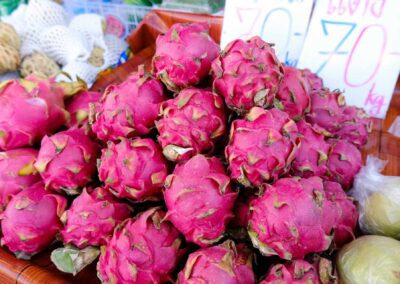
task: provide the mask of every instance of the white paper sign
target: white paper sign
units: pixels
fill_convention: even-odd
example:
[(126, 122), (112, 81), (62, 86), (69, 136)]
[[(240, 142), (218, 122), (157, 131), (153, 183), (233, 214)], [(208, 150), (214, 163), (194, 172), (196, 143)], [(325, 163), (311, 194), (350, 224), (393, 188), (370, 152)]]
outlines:
[(274, 43), (277, 56), (280, 60), (288, 65), (296, 66), (304, 41), (314, 0), (227, 0), (225, 7), (223, 27), (221, 41), (221, 46), (224, 47), (231, 41), (238, 38), (247, 39), (254, 35), (258, 35), (266, 41), (270, 43)]
[(317, 0), (313, 15), (298, 65), (301, 68), (309, 68), (323, 78), (325, 85), (331, 88), (338, 88), (345, 91), (346, 100), (348, 104), (363, 107), (370, 115), (381, 118), (385, 117), (400, 69), (400, 0)]

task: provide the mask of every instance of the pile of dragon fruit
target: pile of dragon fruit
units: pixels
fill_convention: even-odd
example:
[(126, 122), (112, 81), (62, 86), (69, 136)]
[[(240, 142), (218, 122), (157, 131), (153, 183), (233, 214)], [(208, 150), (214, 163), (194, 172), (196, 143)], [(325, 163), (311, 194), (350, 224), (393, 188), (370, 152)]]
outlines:
[(0, 188), (2, 245), (21, 258), (28, 258), (48, 248), (55, 249), (51, 257), (60, 269), (76, 274), (90, 262), (96, 261), (98, 275), (102, 283), (271, 283), (337, 283), (338, 276), (331, 261), (339, 249), (358, 235), (356, 228), (358, 216), (357, 207), (346, 193), (362, 165), (361, 147), (366, 144), (371, 122), (362, 109), (346, 105), (342, 92), (324, 87), (322, 79), (309, 71), (286, 66), (277, 59), (273, 46), (256, 37), (246, 40), (234, 40), (222, 51), (210, 36), (207, 23), (174, 24), (168, 32), (158, 37), (150, 73), (142, 65), (122, 83), (109, 86), (103, 94), (86, 90), (84, 82), (63, 83), (33, 75), (23, 79), (4, 82), (0, 88)]

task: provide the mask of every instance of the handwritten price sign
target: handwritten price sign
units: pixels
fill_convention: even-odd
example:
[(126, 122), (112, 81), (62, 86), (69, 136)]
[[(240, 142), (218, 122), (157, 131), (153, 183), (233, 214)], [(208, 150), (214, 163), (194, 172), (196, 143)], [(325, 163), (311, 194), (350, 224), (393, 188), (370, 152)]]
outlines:
[(224, 15), (224, 21), (221, 42), (221, 46), (224, 47), (231, 41), (238, 38), (247, 39), (254, 35), (258, 35), (266, 41), (275, 44), (275, 48), (278, 58), (287, 65), (296, 66), (298, 60), (300, 55), (306, 33), (313, 4), (313, 0), (227, 0)]
[(317, 0), (310, 26), (298, 64), (300, 68), (309, 68), (320, 75), (328, 87), (343, 89), (348, 103), (362, 107), (372, 116), (384, 118), (388, 107), (399, 72), (400, 64), (400, 0)]

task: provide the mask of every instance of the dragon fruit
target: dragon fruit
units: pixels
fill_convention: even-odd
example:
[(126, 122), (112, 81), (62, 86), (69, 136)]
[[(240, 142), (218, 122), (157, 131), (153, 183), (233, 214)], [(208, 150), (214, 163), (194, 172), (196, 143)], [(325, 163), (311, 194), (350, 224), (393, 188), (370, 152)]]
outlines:
[(201, 82), (208, 74), (210, 70), (212, 61), (219, 55), (220, 48), (208, 34), (210, 28), (207, 23), (196, 23), (188, 24), (176, 23), (163, 35), (158, 36), (156, 43), (156, 49), (152, 64), (154, 74), (161, 80), (162, 80), (169, 90), (176, 92), (182, 89), (190, 86), (194, 86)]
[(323, 81), (319, 76), (312, 72), (308, 69), (304, 69), (300, 70), (303, 77), (306, 81), (308, 84), (310, 88), (310, 93), (313, 93), (321, 91), (324, 88)]
[(339, 283), (337, 277), (336, 273), (333, 269), (332, 264), (328, 259), (322, 258), (316, 258), (313, 264), (309, 263), (308, 261), (302, 260), (295, 260), (289, 263), (285, 264), (278, 264), (273, 266), (264, 280), (261, 281), (260, 284), (283, 283), (299, 284), (303, 283), (322, 284), (335, 284)]
[(264, 256), (277, 255), (281, 258), (289, 260), (294, 259), (300, 259), (310, 253), (321, 252), (328, 249), (332, 240), (331, 232), (334, 227), (336, 219), (336, 212), (333, 204), (328, 200), (324, 191), (322, 179), (318, 177), (312, 177), (307, 179), (287, 178), (280, 179), (273, 186), (266, 184), (264, 186), (265, 193), (260, 197), (252, 202), (250, 206), (249, 234), (253, 244)]
[(228, 240), (219, 245), (207, 248), (203, 248), (189, 255), (189, 257), (183, 270), (178, 275), (178, 284), (201, 283), (213, 283), (236, 284), (251, 284), (255, 283), (255, 278), (252, 269), (252, 255), (249, 249), (244, 244), (235, 245), (234, 241)]
[(323, 176), (327, 171), (327, 162), (330, 146), (325, 140), (326, 131), (316, 125), (313, 126), (302, 120), (297, 123), (300, 139), (300, 145), (295, 159), (292, 164), (292, 172), (294, 175), (306, 178), (313, 176)]
[(178, 231), (169, 222), (164, 220), (165, 213), (159, 209), (155, 208), (147, 210), (135, 219), (129, 219), (121, 226), (117, 227), (112, 238), (106, 247), (102, 251), (97, 267), (99, 277), (103, 283), (111, 284), (138, 283), (164, 283), (171, 280), (171, 274), (176, 267), (179, 259), (183, 251), (181, 248), (182, 241)]
[(63, 214), (67, 204), (67, 200), (63, 197), (55, 194), (50, 193), (44, 189), (44, 185), (39, 182), (25, 190), (21, 191), (12, 198), (3, 215), (1, 225), (3, 236), (1, 240), (1, 244), (7, 246), (9, 250), (15, 253), (17, 257), (26, 259), (44, 249), (50, 245), (62, 227), (59, 217)]
[(298, 141), (297, 137), (298, 131), (296, 124), (291, 120), (287, 114), (277, 109), (265, 110), (261, 108), (253, 107), (244, 119), (240, 119), (233, 121), (230, 133), (230, 140), (228, 145), (225, 149), (225, 155), (229, 163), (230, 177), (245, 186), (259, 186), (264, 182), (276, 180), (280, 176), (288, 172), (291, 163), (296, 156)]
[(95, 103), (99, 102), (101, 98), (101, 94), (99, 92), (89, 91), (82, 91), (74, 96), (67, 104), (66, 107), (67, 110), (70, 114), (71, 118), (69, 124), (70, 127), (80, 127), (88, 123), (89, 113), (89, 103)]
[(301, 71), (293, 67), (288, 66), (284, 66), (284, 76), (283, 80), (280, 85), (279, 89), (276, 96), (275, 106), (289, 114), (292, 119), (297, 120), (301, 119), (304, 113), (307, 113), (310, 109), (310, 100), (311, 102), (310, 93), (310, 87), (308, 83), (303, 77)]
[(68, 113), (64, 108), (63, 93), (61, 88), (56, 87), (53, 81), (49, 80), (48, 81), (36, 79), (35, 77), (30, 76), (26, 79), (7, 81), (2, 83), (0, 93), (0, 103), (1, 107), (0, 118), (0, 149), (7, 150), (33, 145), (41, 139), (45, 134), (53, 132), (67, 122), (69, 117)]
[(250, 215), (250, 203), (257, 197), (254, 195), (244, 196), (244, 193), (248, 193), (241, 191), (236, 201), (233, 212), (234, 212), (234, 216), (229, 225), (228, 229), (228, 233), (230, 237), (236, 240), (244, 240), (248, 238), (247, 228)]
[(346, 195), (341, 186), (337, 182), (324, 181), (324, 186), (327, 199), (331, 201), (336, 207), (337, 217), (334, 228), (334, 241), (337, 247), (340, 247), (347, 243), (351, 241), (355, 238), (354, 233), (358, 218), (358, 214), (357, 209), (353, 201), (350, 197)]
[(312, 124), (316, 124), (323, 128), (332, 133), (340, 129), (342, 121), (341, 120), (341, 115), (343, 111), (343, 107), (345, 106), (345, 99), (343, 95), (337, 90), (331, 91), (328, 89), (324, 89), (318, 92), (311, 93), (311, 108), (310, 112), (306, 116), (306, 121)]
[(333, 134), (338, 138), (353, 143), (356, 147), (360, 148), (366, 144), (368, 138), (368, 134), (372, 129), (372, 120), (368, 116), (363, 109), (352, 106), (347, 106), (343, 108), (343, 110), (340, 119), (340, 128)]
[(99, 148), (85, 133), (84, 129), (70, 129), (55, 134), (49, 137), (45, 136), (42, 141), (38, 157), (34, 165), (42, 177), (47, 189), (54, 190), (59, 192), (62, 190), (69, 194), (79, 194), (81, 188), (93, 180), (96, 170), (96, 159), (98, 158)]
[(142, 139), (138, 138), (133, 140), (129, 140), (123, 139), (120, 143), (116, 144), (109, 142), (107, 148), (102, 150), (101, 160), (98, 166), (100, 180), (104, 182), (106, 187), (115, 195), (120, 198), (128, 198), (139, 201), (153, 199), (157, 199), (162, 193), (161, 188), (163, 187), (165, 179), (167, 175), (167, 167), (166, 162), (158, 145), (152, 139)]
[(331, 145), (332, 149), (329, 155), (327, 163), (328, 171), (324, 176), (325, 179), (333, 181), (340, 183), (345, 190), (349, 189), (352, 185), (355, 176), (361, 168), (362, 164), (362, 159), (361, 152), (351, 143), (347, 142), (344, 140), (329, 139), (328, 142)]
[(128, 218), (131, 212), (130, 206), (120, 202), (108, 191), (101, 187), (94, 189), (84, 189), (82, 193), (74, 200), (69, 210), (65, 211), (61, 219), (64, 224), (64, 228), (61, 232), (61, 238), (65, 244), (72, 244), (79, 248), (83, 248), (87, 246), (95, 246), (106, 245), (108, 239), (111, 238), (114, 228), (123, 221)]
[(109, 140), (117, 141), (123, 138), (130, 138), (135, 136), (148, 134), (154, 126), (154, 120), (158, 117), (160, 105), (165, 99), (162, 83), (154, 79), (144, 71), (144, 67), (140, 66), (137, 72), (129, 76), (125, 81), (118, 85), (112, 85), (107, 88), (101, 99), (100, 104), (91, 104), (91, 116), (90, 121), (92, 124), (92, 129), (99, 139), (105, 141)]
[(208, 158), (202, 155), (196, 155), (185, 163), (177, 165), (172, 175), (168, 176), (165, 185), (165, 189), (164, 196), (166, 205), (168, 209), (167, 217), (174, 225), (185, 237), (187, 241), (195, 243), (202, 247), (208, 246), (220, 240), (223, 236), (226, 226), (233, 216), (232, 212), (237, 194), (232, 191), (229, 178), (226, 174), (222, 164), (216, 157)]
[(163, 148), (163, 153), (169, 160), (176, 161), (180, 161), (187, 160), (194, 155), (212, 150), (216, 140), (225, 134), (225, 129), (226, 117), (223, 100), (217, 95), (209, 91), (195, 88), (188, 88), (181, 91), (176, 98), (166, 101), (162, 106), (161, 112), (163, 116), (156, 124), (158, 130), (160, 134), (158, 140)]
[(4, 152), (0, 152), (0, 213), (3, 211), (10, 200), (12, 196), (29, 187), (39, 181), (40, 181), (40, 176), (33, 167), (33, 164), (37, 156), (38, 152), (37, 150), (28, 148), (11, 150)]
[(283, 78), (283, 68), (276, 56), (273, 48), (259, 37), (256, 36), (246, 41), (239, 39), (235, 40), (228, 45), (218, 58), (212, 64), (212, 72), (214, 80), (213, 84), (213, 88), (216, 93), (224, 97), (228, 107), (241, 114), (245, 113), (255, 106), (266, 108), (273, 105), (275, 96), (278, 91), (280, 82)]

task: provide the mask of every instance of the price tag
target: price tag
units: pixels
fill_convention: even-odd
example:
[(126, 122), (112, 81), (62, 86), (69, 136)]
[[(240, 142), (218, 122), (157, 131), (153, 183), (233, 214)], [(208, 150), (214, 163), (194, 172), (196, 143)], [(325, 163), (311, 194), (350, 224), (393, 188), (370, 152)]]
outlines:
[(345, 91), (346, 100), (348, 104), (362, 107), (372, 116), (384, 118), (399, 74), (400, 66), (400, 0), (318, 0), (313, 15), (309, 29), (299, 61), (298, 68), (309, 68), (323, 78), (325, 85), (331, 88), (338, 88)]
[(254, 35), (258, 35), (267, 42), (275, 44), (276, 53), (279, 59), (289, 65), (296, 66), (304, 41), (314, 0), (227, 0), (225, 5), (224, 20), (221, 41), (221, 46), (224, 47), (231, 41), (238, 38), (247, 39)]

